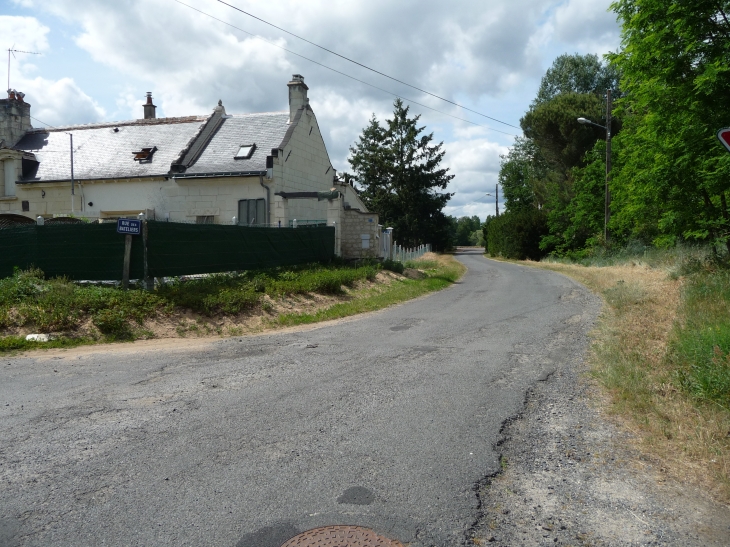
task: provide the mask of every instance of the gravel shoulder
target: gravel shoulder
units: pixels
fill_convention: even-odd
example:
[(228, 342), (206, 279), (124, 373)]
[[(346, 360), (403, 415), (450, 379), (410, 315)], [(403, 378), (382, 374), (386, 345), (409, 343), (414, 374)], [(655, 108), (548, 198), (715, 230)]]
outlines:
[(582, 357), (561, 364), (546, 381), (536, 383), (527, 393), (524, 411), (504, 424), (500, 443), (502, 471), (484, 480), (477, 488), (480, 504), (479, 516), (469, 535), (472, 544), (515, 546), (555, 545), (572, 546), (726, 546), (730, 545), (730, 508), (716, 502), (705, 493), (692, 486), (681, 484), (666, 476), (663, 467), (636, 449), (633, 436), (625, 426), (606, 414), (607, 403), (598, 389), (587, 376), (587, 367)]

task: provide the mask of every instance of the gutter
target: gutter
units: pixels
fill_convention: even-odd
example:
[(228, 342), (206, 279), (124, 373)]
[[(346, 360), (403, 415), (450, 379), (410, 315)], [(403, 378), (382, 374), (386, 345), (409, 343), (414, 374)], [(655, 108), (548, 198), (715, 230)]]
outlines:
[(224, 177), (255, 176), (262, 176), (267, 174), (266, 170), (255, 170), (257, 171), (235, 172), (207, 173), (199, 174), (169, 173), (165, 175), (168, 178), (182, 179), (183, 178), (209, 178)]

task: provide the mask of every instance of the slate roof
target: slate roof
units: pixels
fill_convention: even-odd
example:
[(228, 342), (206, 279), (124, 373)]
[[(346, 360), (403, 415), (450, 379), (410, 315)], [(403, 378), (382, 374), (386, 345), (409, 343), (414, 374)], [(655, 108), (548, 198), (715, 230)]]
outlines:
[[(282, 142), (289, 127), (289, 112), (275, 112), (227, 116), (223, 119), (222, 123), (196, 161), (180, 176), (266, 171), (266, 157), (271, 154), (271, 150), (278, 147)], [(233, 159), (241, 145), (249, 145), (256, 143), (256, 147), (250, 159)]]
[[(289, 126), (287, 112), (226, 116), (193, 116), (177, 118), (164, 118), (72, 126), (50, 129), (35, 129), (27, 133), (14, 148), (34, 154), (39, 164), (21, 183), (71, 180), (69, 134), (73, 132), (74, 154), (74, 178), (78, 180), (91, 180), (171, 176), (171, 166), (183, 160), (186, 165), (182, 172), (174, 174), (179, 177), (260, 172), (265, 172), (267, 156), (282, 143)], [(250, 159), (233, 159), (241, 145), (254, 143), (257, 147)], [(148, 147), (157, 147), (149, 162), (134, 161), (134, 153)]]

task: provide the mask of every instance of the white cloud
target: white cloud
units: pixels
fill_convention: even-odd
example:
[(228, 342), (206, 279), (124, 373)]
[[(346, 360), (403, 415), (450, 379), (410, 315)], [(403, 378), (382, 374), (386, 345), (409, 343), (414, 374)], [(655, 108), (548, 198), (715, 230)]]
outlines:
[[(11, 59), (10, 72), (10, 87), (26, 93), (26, 99), (32, 106), (33, 126), (43, 126), (36, 119), (52, 125), (63, 125), (82, 119), (88, 122), (98, 121), (104, 118), (105, 112), (97, 103), (77, 86), (73, 79), (68, 77), (52, 80), (36, 75), (39, 67), (35, 64), (38, 60), (35, 55), (18, 53)], [(49, 50), (48, 36), (50, 29), (34, 17), (12, 16), (0, 16), (0, 33), (15, 49), (43, 53)]]
[(48, 50), (49, 46), (47, 38), (50, 29), (41, 23), (34, 17), (14, 16), (0, 15), (0, 35), (7, 44), (7, 48), (11, 46), (15, 49), (36, 52), (42, 52)]
[(611, 0), (569, 0), (556, 9), (554, 19), (554, 29), (555, 37), (561, 42), (574, 45), (576, 50), (583, 53), (595, 53), (600, 55), (616, 49), (619, 44), (619, 29), (616, 19), (616, 14), (608, 11)]
[(44, 123), (38, 123), (36, 120), (40, 120), (46, 124), (56, 126), (76, 123), (79, 118), (88, 123), (104, 120), (106, 112), (95, 101), (81, 90), (71, 78), (64, 78), (54, 81), (38, 77), (33, 79), (22, 81), (22, 88), (26, 94), (26, 100), (32, 97), (31, 104), (31, 115), (37, 119), (32, 121), (34, 127), (42, 127)]

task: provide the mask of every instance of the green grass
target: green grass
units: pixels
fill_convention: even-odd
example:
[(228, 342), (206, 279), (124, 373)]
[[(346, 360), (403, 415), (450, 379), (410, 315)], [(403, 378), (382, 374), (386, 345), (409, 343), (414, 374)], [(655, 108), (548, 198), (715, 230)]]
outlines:
[(697, 273), (687, 279), (683, 288), (682, 301), (680, 308), (680, 319), (675, 328), (670, 344), (669, 359), (676, 367), (679, 384), (694, 397), (703, 400), (712, 401), (730, 410), (730, 273), (726, 270), (711, 270)]
[(98, 340), (90, 337), (79, 337), (75, 338), (63, 337), (45, 342), (27, 341), (24, 336), (8, 336), (4, 337), (0, 337), (0, 353), (7, 352), (11, 353), (35, 349), (68, 348), (98, 343)]
[[(130, 340), (151, 334), (142, 328), (145, 320), (170, 315), (175, 311), (188, 311), (204, 316), (235, 316), (256, 307), (271, 313), (273, 304), (261, 298), (266, 295), (272, 298), (301, 294), (343, 295), (345, 287), (352, 287), (360, 281), (373, 280), (382, 266), (376, 263), (351, 266), (338, 264), (313, 264), (295, 267), (215, 275), (189, 280), (177, 279), (157, 287), (152, 293), (135, 287), (127, 291), (112, 286), (81, 286), (64, 279), (45, 279), (42, 270), (17, 271), (11, 278), (0, 279), (0, 332), (21, 328), (41, 333), (62, 333), (66, 334), (47, 343), (25, 341), (21, 336), (0, 336), (0, 352), (38, 348), (63, 347), (89, 343)], [(339, 317), (376, 309), (441, 288), (460, 275), (453, 263), (444, 269), (436, 261), (416, 263), (408, 267), (431, 268), (426, 279), (396, 283), (385, 291), (359, 295), (355, 300), (337, 305), (310, 318), (283, 318), (280, 324), (297, 324)], [(180, 324), (177, 329), (180, 336), (203, 329), (208, 335), (210, 328)], [(94, 327), (91, 337), (79, 337), (76, 333), (80, 326), (90, 320)]]
[(359, 295), (352, 301), (339, 303), (314, 313), (304, 313), (282, 314), (272, 322), (280, 326), (294, 326), (341, 318), (361, 313), (373, 311), (415, 298), (424, 294), (442, 289), (452, 284), (462, 275), (465, 270), (459, 263), (452, 259), (439, 262), (435, 261), (409, 261), (407, 267), (425, 270), (426, 276), (422, 279), (406, 279), (395, 281), (384, 289), (378, 288), (369, 290)]

